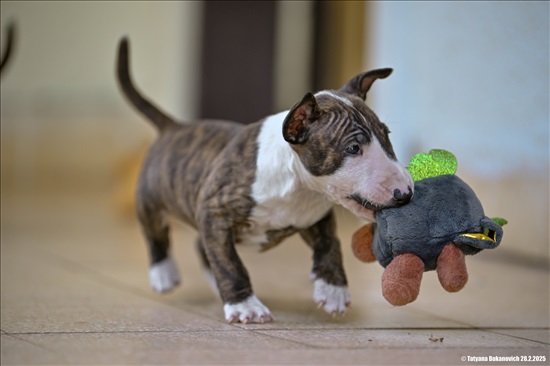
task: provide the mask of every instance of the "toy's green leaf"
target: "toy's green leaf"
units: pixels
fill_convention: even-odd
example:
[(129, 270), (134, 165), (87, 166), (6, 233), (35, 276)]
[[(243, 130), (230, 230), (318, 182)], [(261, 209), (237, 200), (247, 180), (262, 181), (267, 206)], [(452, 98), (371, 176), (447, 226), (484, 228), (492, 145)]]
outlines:
[(434, 149), (427, 153), (421, 153), (414, 155), (411, 159), (408, 169), (412, 176), (414, 181), (418, 181), (427, 178), (443, 175), (451, 175), (455, 173), (457, 169), (457, 160), (453, 153), (439, 149)]
[(509, 222), (505, 219), (500, 217), (493, 217), (495, 218), (491, 218), (494, 222), (501, 226), (503, 226)]

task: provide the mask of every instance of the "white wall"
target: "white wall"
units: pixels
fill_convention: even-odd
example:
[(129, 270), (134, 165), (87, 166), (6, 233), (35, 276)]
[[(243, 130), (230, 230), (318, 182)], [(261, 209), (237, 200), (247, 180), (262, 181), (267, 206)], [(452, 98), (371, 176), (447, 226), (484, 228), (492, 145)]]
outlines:
[(549, 196), (549, 2), (403, 2), (386, 1), (372, 3), (367, 15), (369, 44), (373, 45), (365, 56), (366, 67), (392, 66), (396, 70), (389, 79), (377, 82), (370, 102), (382, 119), (388, 122), (398, 157), (406, 164), (411, 155), (434, 148), (445, 148), (457, 154), (460, 176), (467, 177), (477, 192), (489, 215), (508, 217), (511, 222), (505, 229), (505, 246), (521, 252), (548, 258)]
[(403, 156), (413, 153), (416, 149), (443, 146), (459, 154), (461, 164), (478, 173), (493, 176), (522, 169), (539, 170), (542, 162), (548, 170), (549, 102), (549, 2), (374, 2), (369, 35), (373, 47), (369, 52), (368, 61), (370, 65), (395, 67), (395, 73), (377, 90), (376, 108), (389, 122), (400, 126), (394, 130), (403, 131), (399, 144)]

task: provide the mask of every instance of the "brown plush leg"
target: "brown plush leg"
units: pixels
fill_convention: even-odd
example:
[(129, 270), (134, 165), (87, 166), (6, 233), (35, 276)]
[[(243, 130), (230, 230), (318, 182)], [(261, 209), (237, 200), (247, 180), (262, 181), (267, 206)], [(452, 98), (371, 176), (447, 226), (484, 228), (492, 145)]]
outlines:
[(395, 306), (402, 306), (414, 301), (418, 296), (421, 282), (424, 270), (424, 262), (416, 255), (407, 253), (395, 257), (385, 270), (382, 277), (382, 290), (384, 298), (390, 303)]
[(355, 232), (352, 237), (352, 250), (354, 254), (360, 261), (367, 262), (372, 262), (377, 260), (374, 254), (372, 249), (373, 239), (373, 231), (372, 224), (366, 224)]
[(437, 262), (437, 273), (441, 284), (444, 289), (449, 292), (456, 292), (462, 289), (468, 281), (468, 275), (465, 262), (465, 257), (462, 251), (455, 245), (451, 243), (445, 246), (439, 256)]

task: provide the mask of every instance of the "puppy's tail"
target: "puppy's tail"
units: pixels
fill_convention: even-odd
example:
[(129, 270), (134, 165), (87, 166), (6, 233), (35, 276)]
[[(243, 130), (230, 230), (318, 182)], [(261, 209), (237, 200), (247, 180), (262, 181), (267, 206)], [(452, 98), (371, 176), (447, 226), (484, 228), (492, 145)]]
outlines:
[(14, 46), (15, 40), (15, 27), (14, 22), (10, 22), (8, 25), (7, 30), (7, 44), (0, 63), (0, 72), (1, 72), (6, 69), (5, 68), (8, 63), (13, 52), (12, 51)]
[(120, 87), (125, 95), (136, 108), (144, 115), (161, 131), (167, 127), (176, 124), (173, 118), (170, 117), (164, 113), (138, 91), (135, 86), (130, 75), (129, 66), (129, 42), (127, 37), (123, 37), (119, 43), (117, 65), (117, 75)]

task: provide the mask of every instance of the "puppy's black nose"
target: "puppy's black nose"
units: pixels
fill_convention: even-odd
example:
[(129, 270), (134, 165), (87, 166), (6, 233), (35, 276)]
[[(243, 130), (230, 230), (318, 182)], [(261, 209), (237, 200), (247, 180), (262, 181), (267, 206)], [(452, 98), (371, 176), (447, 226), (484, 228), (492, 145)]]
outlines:
[(406, 204), (409, 203), (413, 195), (413, 193), (410, 187), (406, 187), (409, 189), (406, 193), (402, 193), (399, 189), (395, 189), (393, 195), (394, 200), (398, 206), (401, 206)]

